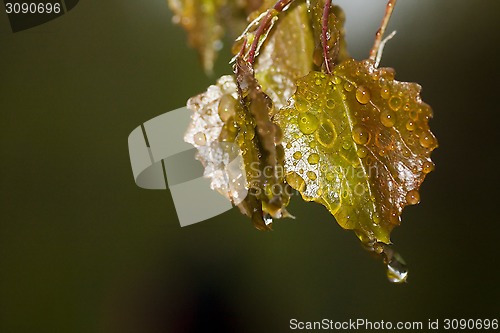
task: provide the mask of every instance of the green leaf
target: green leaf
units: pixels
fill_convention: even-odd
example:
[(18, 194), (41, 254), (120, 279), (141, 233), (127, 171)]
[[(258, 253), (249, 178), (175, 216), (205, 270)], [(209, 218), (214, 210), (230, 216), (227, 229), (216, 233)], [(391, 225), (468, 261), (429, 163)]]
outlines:
[(339, 225), (346, 229), (352, 229), (365, 244), (377, 242), (390, 243), (390, 231), (400, 223), (400, 216), (404, 206), (419, 203), (418, 189), (426, 174), (434, 168), (429, 155), (437, 146), (437, 141), (429, 129), (428, 120), (433, 116), (430, 107), (421, 101), (419, 94), (421, 88), (418, 84), (394, 81), (394, 71), (389, 68), (376, 69), (370, 60), (361, 61), (349, 60), (334, 68), (332, 75), (316, 72), (312, 72), (298, 81), (296, 93), (292, 98), (290, 106), (283, 108), (274, 118), (284, 132), (285, 163), (286, 181), (303, 195), (304, 200), (320, 202), (334, 215)]

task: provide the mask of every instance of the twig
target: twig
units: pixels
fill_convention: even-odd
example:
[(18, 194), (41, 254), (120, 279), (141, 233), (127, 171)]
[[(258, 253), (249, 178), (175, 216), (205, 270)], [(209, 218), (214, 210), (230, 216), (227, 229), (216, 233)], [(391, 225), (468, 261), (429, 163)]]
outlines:
[(277, 12), (282, 12), (285, 7), (295, 0), (278, 0), (276, 4), (274, 5), (272, 9), (268, 10), (267, 13), (260, 23), (260, 24), (256, 32), (248, 54), (248, 62), (252, 64), (254, 63), (256, 53), (260, 38), (265, 32), (269, 28), (269, 24), (271, 20), (276, 14), (273, 10)]
[(378, 30), (376, 34), (374, 44), (370, 52), (370, 54), (369, 59), (375, 61), (385, 32), (387, 26), (390, 18), (391, 16), (397, 0), (389, 0), (386, 6), (386, 10), (379, 29)]

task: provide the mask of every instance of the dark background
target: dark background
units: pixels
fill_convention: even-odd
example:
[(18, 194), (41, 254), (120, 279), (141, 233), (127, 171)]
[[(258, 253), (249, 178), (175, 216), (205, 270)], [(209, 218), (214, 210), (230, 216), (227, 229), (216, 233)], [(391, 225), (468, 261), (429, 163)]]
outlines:
[[(363, 251), (353, 233), (342, 230), (323, 206), (294, 199), (289, 209), (298, 219), (276, 222), (273, 232), (259, 232), (235, 210), (185, 229), (179, 226), (169, 191), (140, 190), (134, 183), (129, 162), (127, 136), (139, 124), (165, 112), (183, 106), (188, 98), (202, 91), (217, 78), (205, 76), (194, 52), (186, 46), (185, 32), (171, 23), (171, 13), (164, 1), (85, 0), (64, 16), (26, 31), (12, 33), (4, 10), (0, 16), (0, 332), (208, 332), (215, 327), (221, 332), (287, 332), (290, 318), (307, 321), (326, 319), (340, 320), (364, 318), (374, 321), (424, 321), (437, 318), (500, 318), (499, 234), (500, 230), (498, 161), (500, 117), (499, 75), (500, 1), (408, 0), (398, 2), (389, 30), (397, 29), (398, 34), (386, 47), (382, 65), (396, 68), (398, 80), (419, 82), (423, 87), (422, 98), (433, 107), (435, 117), (430, 124), (441, 145), (432, 155), (437, 169), (428, 176), (421, 189), (422, 204), (404, 209), (402, 226), (393, 231), (392, 240), (409, 264), (410, 276), (407, 285), (388, 284), (382, 264)], [(348, 40), (352, 54), (359, 59), (366, 57), (385, 7), (385, 0), (346, 0), (337, 2), (346, 7)], [(229, 72), (229, 52), (224, 49), (216, 68), (217, 76)]]

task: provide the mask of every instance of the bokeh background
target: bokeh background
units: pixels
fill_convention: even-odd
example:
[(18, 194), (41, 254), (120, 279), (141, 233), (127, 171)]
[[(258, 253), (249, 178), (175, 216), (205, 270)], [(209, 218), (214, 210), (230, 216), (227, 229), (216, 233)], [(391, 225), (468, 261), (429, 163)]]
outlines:
[[(276, 222), (272, 232), (259, 232), (236, 210), (190, 227), (180, 228), (169, 191), (140, 190), (134, 183), (129, 163), (127, 136), (139, 124), (165, 112), (183, 106), (189, 97), (201, 92), (221, 74), (230, 73), (228, 49), (224, 49), (218, 61), (214, 78), (205, 76), (194, 51), (187, 46), (184, 31), (171, 23), (172, 15), (164, 0), (82, 0), (72, 11), (55, 20), (28, 30), (12, 34), (3, 9), (0, 16), (0, 333), (83, 332), (287, 332), (290, 318), (307, 321), (327, 318), (340, 321), (361, 318), (377, 321), (424, 321), (437, 318), (500, 318), (499, 231), (499, 89), (500, 2), (496, 0), (400, 0), (389, 28), (399, 32), (386, 47), (382, 64), (396, 68), (398, 80), (419, 82), (423, 87), (422, 98), (433, 107), (435, 117), (430, 124), (441, 145), (432, 155), (437, 169), (428, 176), (421, 189), (422, 204), (404, 209), (402, 225), (392, 235), (393, 241), (411, 267), (407, 285), (392, 285), (386, 280), (384, 266), (363, 250), (352, 232), (343, 231), (322, 206), (294, 199), (289, 210), (298, 218)], [(384, 0), (339, 0), (347, 14), (347, 37), (351, 53), (359, 60), (366, 57), (386, 5)]]

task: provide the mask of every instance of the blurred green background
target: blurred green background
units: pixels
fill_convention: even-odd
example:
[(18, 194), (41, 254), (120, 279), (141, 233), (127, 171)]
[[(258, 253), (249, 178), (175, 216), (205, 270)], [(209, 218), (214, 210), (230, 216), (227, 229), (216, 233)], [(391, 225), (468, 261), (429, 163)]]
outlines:
[[(127, 144), (128, 134), (141, 123), (167, 111), (183, 106), (189, 97), (205, 90), (217, 78), (204, 75), (195, 52), (187, 47), (185, 33), (171, 22), (172, 15), (164, 1), (83, 0), (64, 17), (13, 35), (2, 10), (0, 20), (0, 333), (53, 332), (287, 332), (290, 318), (307, 321), (327, 318), (340, 321), (362, 317), (373, 321), (424, 321), (436, 318), (496, 318), (500, 317), (499, 224), (498, 130), (500, 118), (499, 49), (500, 42), (499, 1), (399, 0), (389, 28), (399, 32), (386, 47), (382, 65), (396, 68), (398, 80), (419, 82), (423, 87), (422, 98), (433, 107), (435, 117), (430, 124), (441, 145), (432, 155), (437, 169), (428, 176), (421, 189), (422, 204), (404, 209), (403, 222), (391, 237), (410, 266), (409, 283), (395, 286), (387, 282), (383, 265), (366, 254), (352, 232), (343, 231), (322, 206), (294, 199), (289, 209), (298, 219), (275, 222), (273, 232), (258, 232), (236, 209), (205, 222), (180, 228), (169, 191), (142, 190), (135, 185), (130, 168)], [(386, 5), (384, 0), (342, 0), (347, 16), (347, 36), (351, 53), (358, 59), (366, 57)], [(228, 49), (223, 50), (216, 67), (216, 76), (230, 72)]]

